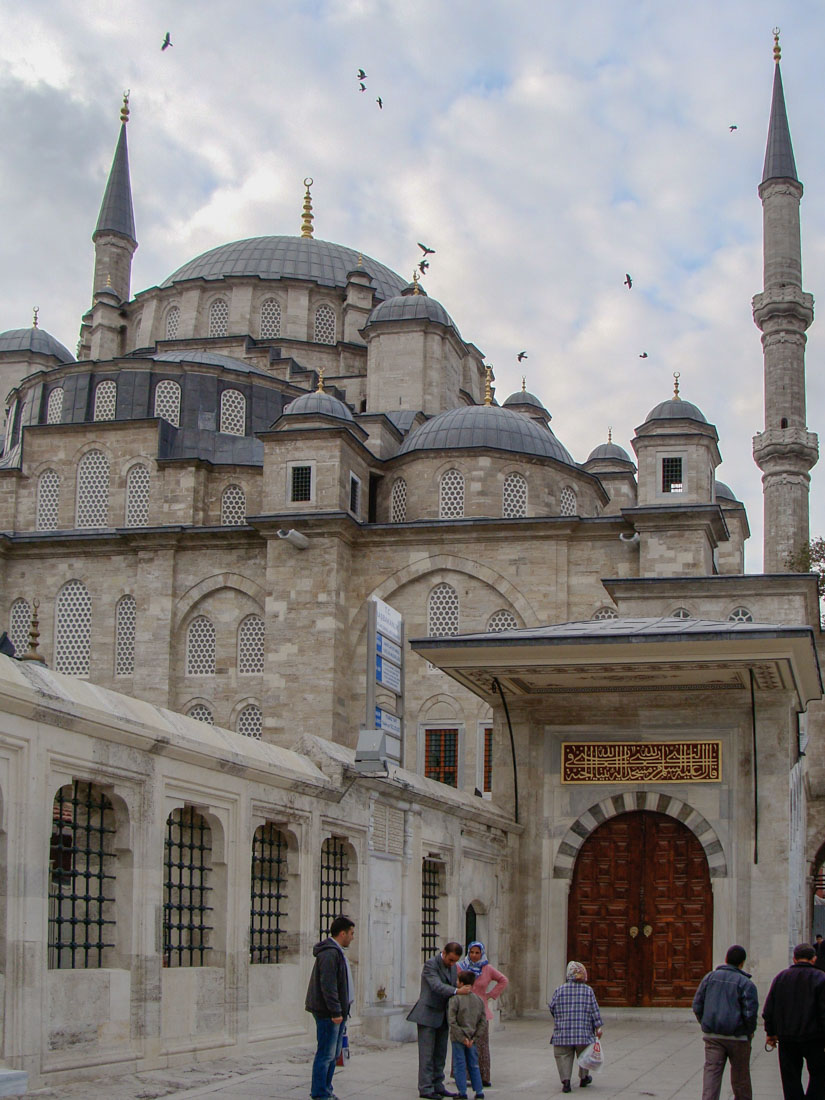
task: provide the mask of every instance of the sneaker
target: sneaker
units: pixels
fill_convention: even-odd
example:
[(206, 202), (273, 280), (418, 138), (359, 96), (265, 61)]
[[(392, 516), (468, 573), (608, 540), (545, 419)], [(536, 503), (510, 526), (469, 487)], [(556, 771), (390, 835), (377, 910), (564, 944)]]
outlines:
[(579, 1082), (580, 1087), (586, 1087), (592, 1083), (592, 1075), (588, 1074), (581, 1078)]

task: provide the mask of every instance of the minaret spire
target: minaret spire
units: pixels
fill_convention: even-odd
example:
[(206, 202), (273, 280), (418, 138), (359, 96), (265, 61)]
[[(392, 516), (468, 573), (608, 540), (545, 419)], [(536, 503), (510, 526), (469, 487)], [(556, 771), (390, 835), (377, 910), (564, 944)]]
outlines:
[(120, 116), (121, 124), (119, 136), (96, 227), (92, 237), (95, 247), (95, 269), (93, 296), (108, 284), (122, 301), (128, 300), (130, 296), (131, 262), (132, 256), (137, 247), (130, 178), (126, 130), (129, 117), (129, 91), (124, 93)]
[(759, 193), (763, 206), (763, 291), (753, 298), (754, 321), (763, 334), (765, 430), (753, 438), (753, 457), (763, 473), (764, 527), (764, 572), (787, 572), (809, 539), (809, 472), (818, 460), (818, 437), (807, 430), (805, 382), (805, 333), (813, 319), (813, 297), (803, 290), (799, 209), (803, 188), (797, 176), (786, 111), (780, 68), (779, 28), (774, 29), (774, 85), (764, 171)]

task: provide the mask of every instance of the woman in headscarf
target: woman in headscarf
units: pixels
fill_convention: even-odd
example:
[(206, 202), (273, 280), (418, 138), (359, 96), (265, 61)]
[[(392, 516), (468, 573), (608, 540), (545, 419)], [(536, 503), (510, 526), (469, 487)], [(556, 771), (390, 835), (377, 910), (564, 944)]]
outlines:
[(485, 1005), (486, 1025), (475, 1043), (483, 1087), (492, 1087), (491, 1080), (489, 1037), (489, 1022), (494, 1016), (489, 1002), (497, 999), (509, 983), (509, 979), (491, 965), (486, 955), (484, 944), (480, 941), (473, 941), (468, 945), (467, 954), (458, 964), (460, 970), (471, 972), (476, 977), (471, 990), (482, 999)]
[[(551, 1041), (564, 1093), (572, 1092), (571, 1078), (574, 1061), (583, 1050), (601, 1036), (603, 1023), (593, 989), (587, 984), (587, 970), (581, 962), (570, 961), (567, 966), (565, 982), (554, 990), (549, 1006), (555, 1025)], [(579, 1067), (579, 1087), (585, 1087), (591, 1083), (592, 1078), (588, 1071)]]

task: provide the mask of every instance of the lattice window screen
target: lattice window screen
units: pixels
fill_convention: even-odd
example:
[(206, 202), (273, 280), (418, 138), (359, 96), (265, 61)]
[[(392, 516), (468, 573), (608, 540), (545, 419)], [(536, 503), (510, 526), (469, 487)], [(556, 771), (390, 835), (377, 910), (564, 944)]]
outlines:
[(106, 527), (108, 522), (109, 472), (109, 459), (100, 451), (94, 450), (86, 453), (78, 464), (77, 483), (76, 528)]
[(10, 610), (9, 629), (9, 636), (15, 648), (16, 656), (20, 656), (28, 650), (29, 633), (31, 624), (31, 607), (25, 599), (19, 598), (12, 603)]
[(221, 396), (220, 419), (220, 431), (225, 434), (244, 435), (246, 418), (246, 401), (242, 393), (236, 390), (224, 390)]
[(274, 299), (266, 299), (261, 306), (260, 329), (261, 339), (267, 339), (278, 338), (281, 334), (281, 307), (278, 301)]
[(518, 622), (514, 615), (509, 611), (505, 609), (500, 609), (492, 615), (488, 622), (487, 627), (487, 632), (500, 632), (518, 629)]
[(527, 482), (521, 474), (512, 473), (505, 478), (503, 486), (502, 509), (504, 518), (517, 518), (527, 516)]
[(245, 523), (246, 517), (246, 501), (244, 489), (238, 485), (232, 484), (224, 489), (221, 499), (221, 525), (241, 525)]
[(249, 704), (242, 709), (238, 716), (237, 723), (237, 732), (245, 736), (260, 739), (262, 730), (262, 712), (260, 707), (256, 704)]
[(142, 464), (136, 464), (129, 471), (127, 478), (125, 518), (125, 527), (143, 527), (148, 525), (149, 492), (150, 486), (150, 476), (148, 468)]
[(610, 620), (617, 619), (618, 615), (616, 610), (610, 607), (604, 606), (597, 610), (592, 617), (593, 620)]
[(89, 676), (91, 624), (91, 599), (85, 584), (79, 580), (70, 580), (59, 590), (56, 603), (54, 661), (55, 671), (84, 678)]
[(164, 419), (175, 427), (179, 427), (180, 421), (181, 389), (179, 384), (175, 381), (166, 379), (159, 382), (155, 390), (155, 396), (154, 415)]
[(115, 676), (130, 676), (134, 674), (135, 654), (136, 614), (136, 601), (133, 596), (126, 594), (118, 602), (116, 608), (115, 659)]
[(242, 675), (252, 675), (261, 674), (264, 670), (264, 649), (265, 629), (264, 620), (258, 615), (249, 615), (241, 622), (238, 632), (238, 672)]
[(167, 313), (166, 318), (166, 340), (173, 340), (178, 337), (180, 318), (180, 309), (176, 306), (172, 306)]
[(405, 479), (399, 478), (393, 483), (391, 495), (391, 522), (396, 523), (401, 523), (406, 522), (407, 514), (407, 485)]
[(47, 424), (59, 424), (62, 420), (64, 393), (63, 387), (57, 387), (49, 393), (47, 405), (47, 416), (46, 420)]
[(560, 498), (560, 515), (565, 516), (573, 516), (577, 514), (577, 499), (575, 491), (569, 487), (565, 487), (561, 489)]
[(458, 633), (459, 625), (459, 601), (457, 592), (452, 586), (446, 583), (440, 583), (431, 590), (428, 601), (428, 635), (437, 637), (453, 635)]
[(464, 518), (464, 505), (465, 487), (464, 476), (457, 470), (453, 469), (445, 472), (440, 481), (439, 515), (441, 519), (458, 518)]
[(36, 526), (38, 531), (57, 530), (59, 517), (59, 504), (60, 478), (56, 471), (49, 469), (42, 473), (38, 481)]
[(753, 622), (753, 615), (746, 607), (740, 606), (733, 610), (728, 617), (728, 620), (732, 622)]
[(99, 382), (95, 389), (93, 420), (98, 421), (114, 420), (116, 416), (116, 409), (117, 387), (116, 382), (112, 380), (106, 380)]
[(190, 708), (187, 712), (187, 716), (210, 725), (214, 725), (214, 718), (212, 712), (208, 706), (202, 703), (197, 703)]
[(229, 314), (228, 304), (225, 299), (219, 298), (212, 302), (209, 311), (209, 323), (208, 334), (210, 338), (225, 337), (227, 333), (228, 318)]
[(315, 342), (326, 344), (335, 344), (335, 315), (333, 309), (325, 304), (321, 304), (316, 311), (314, 322), (314, 338)]
[(186, 670), (188, 675), (214, 675), (216, 659), (216, 639), (215, 628), (212, 622), (204, 616), (199, 616), (190, 623), (187, 634), (187, 655)]

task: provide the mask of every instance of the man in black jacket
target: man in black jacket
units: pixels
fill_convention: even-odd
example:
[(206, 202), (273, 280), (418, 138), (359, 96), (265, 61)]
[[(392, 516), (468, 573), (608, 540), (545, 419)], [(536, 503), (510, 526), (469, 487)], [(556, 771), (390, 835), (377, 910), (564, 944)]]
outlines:
[[(801, 1100), (805, 1097), (821, 1099), (825, 1094), (825, 974), (814, 967), (816, 952), (810, 944), (804, 943), (794, 949), (793, 965), (775, 976), (764, 1005), (763, 1014), (767, 1038), (766, 1045), (770, 1050), (779, 1042), (779, 1064), (785, 1100)], [(803, 1061), (807, 1063), (809, 1082), (807, 1091), (803, 1092), (801, 1080)]]
[(307, 991), (305, 1008), (314, 1015), (316, 1025), (317, 1047), (312, 1070), (311, 1097), (315, 1100), (329, 1100), (334, 1097), (332, 1082), (336, 1061), (341, 1052), (345, 1025), (354, 997), (354, 985), (351, 970), (343, 949), (350, 947), (355, 933), (355, 923), (347, 916), (338, 916), (333, 920), (328, 938), (315, 945), (313, 949), (315, 960)]
[(758, 994), (749, 974), (742, 971), (747, 955), (743, 947), (734, 944), (727, 952), (725, 962), (704, 977), (695, 995), (692, 1008), (702, 1028), (705, 1048), (705, 1059), (702, 1100), (719, 1100), (725, 1064), (729, 1059), (731, 1068), (731, 1084), (735, 1100), (752, 1100), (750, 1072), (751, 1041), (757, 1025)]

